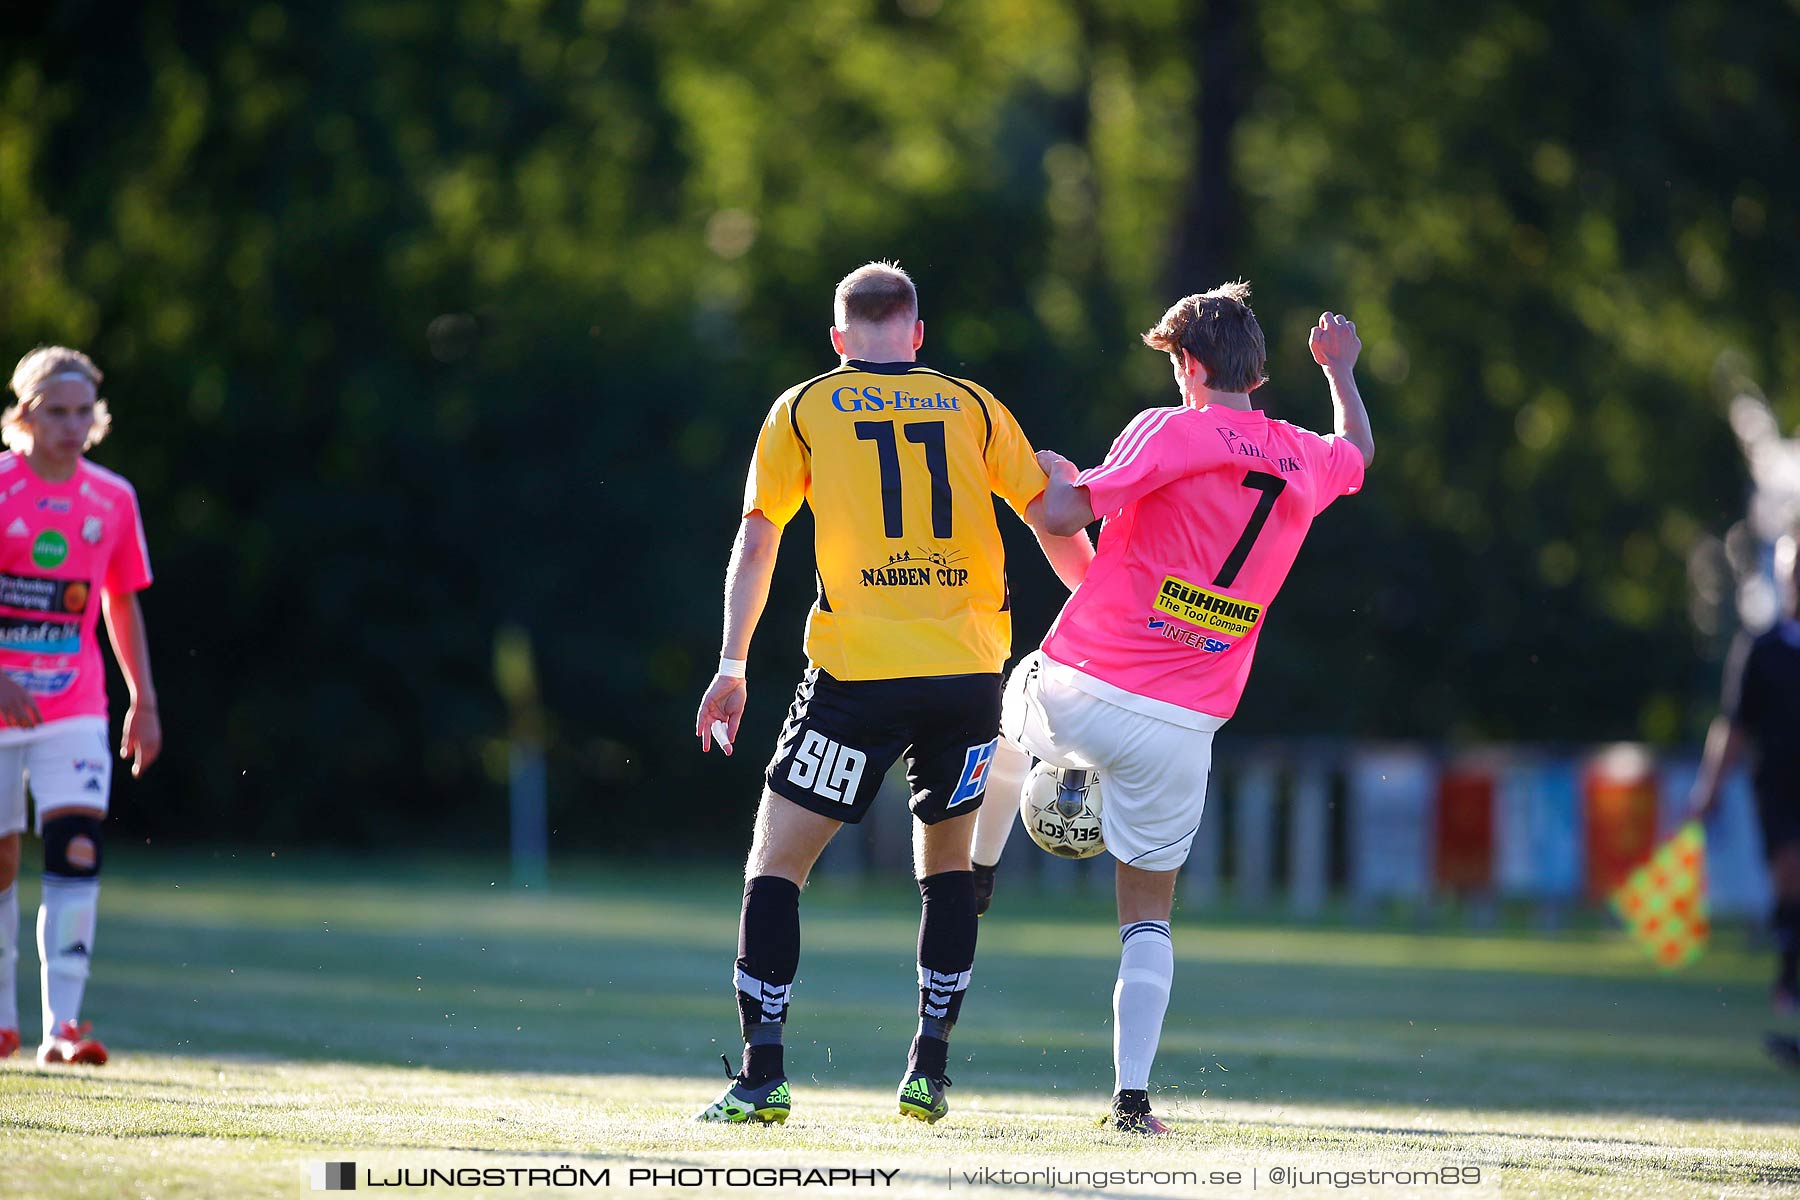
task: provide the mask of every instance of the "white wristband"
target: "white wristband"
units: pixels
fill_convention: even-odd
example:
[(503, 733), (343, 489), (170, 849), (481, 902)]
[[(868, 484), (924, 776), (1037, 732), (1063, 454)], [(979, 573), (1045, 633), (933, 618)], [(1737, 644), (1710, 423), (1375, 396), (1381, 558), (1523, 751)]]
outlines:
[(747, 660), (722, 657), (720, 658), (717, 674), (723, 677), (745, 679), (746, 673)]

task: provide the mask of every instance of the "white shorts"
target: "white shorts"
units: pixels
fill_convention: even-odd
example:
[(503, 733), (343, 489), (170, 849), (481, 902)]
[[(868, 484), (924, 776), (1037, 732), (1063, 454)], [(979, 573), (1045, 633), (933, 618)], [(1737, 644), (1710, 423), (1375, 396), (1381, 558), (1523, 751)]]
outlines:
[(1225, 723), (1220, 718), (1200, 717), (1211, 729), (1190, 728), (1120, 706), (1082, 690), (1069, 681), (1080, 674), (1035, 652), (1016, 665), (1003, 694), (1002, 731), (1006, 737), (1053, 766), (1097, 771), (1101, 791), (1103, 831), (1108, 851), (1122, 862), (1150, 871), (1174, 871), (1185, 862), (1203, 816), (1214, 732)]
[(50, 722), (30, 730), (6, 729), (0, 737), (0, 837), (26, 830), (26, 793), (28, 780), (35, 818), (31, 828), (41, 833), (43, 812), (73, 807), (107, 810), (112, 766), (107, 720), (99, 716), (81, 716)]

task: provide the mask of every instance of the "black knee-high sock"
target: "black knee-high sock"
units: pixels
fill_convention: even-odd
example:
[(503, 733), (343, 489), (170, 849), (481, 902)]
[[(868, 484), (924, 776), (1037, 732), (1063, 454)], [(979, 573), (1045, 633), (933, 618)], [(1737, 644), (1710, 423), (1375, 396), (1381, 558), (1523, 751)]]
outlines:
[(1779, 958), (1778, 985), (1791, 993), (1800, 993), (1800, 898), (1780, 900), (1777, 904), (1772, 917)]
[(798, 906), (799, 886), (785, 878), (764, 875), (750, 879), (745, 886), (734, 978), (745, 1046), (740, 1077), (752, 1087), (784, 1074), (781, 1037), (799, 957), (800, 935)]
[(909, 1055), (909, 1072), (918, 1071), (941, 1077), (947, 1069), (948, 1035), (959, 1015), (974, 958), (978, 928), (975, 887), (973, 871), (941, 872), (918, 881), (923, 901), (918, 951), (920, 994), (920, 1025)]

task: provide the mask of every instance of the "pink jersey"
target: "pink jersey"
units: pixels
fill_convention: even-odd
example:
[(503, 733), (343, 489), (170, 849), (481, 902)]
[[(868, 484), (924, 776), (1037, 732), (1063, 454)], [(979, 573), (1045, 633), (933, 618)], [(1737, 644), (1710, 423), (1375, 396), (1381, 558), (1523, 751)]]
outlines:
[(1152, 713), (1164, 706), (1225, 719), (1234, 713), (1246, 683), (1266, 612), (1288, 573), (1313, 519), (1338, 497), (1360, 489), (1365, 469), (1361, 454), (1347, 439), (1316, 434), (1260, 413), (1215, 406), (1145, 410), (1125, 428), (1102, 463), (1078, 476), (1096, 514), (1106, 517), (1093, 566), (1052, 627), (1042, 646), (1045, 656), (1107, 686), (1099, 690), (1113, 699), (1145, 698)]
[(125, 478), (83, 459), (71, 479), (57, 484), (45, 481), (15, 452), (0, 453), (0, 669), (31, 693), (45, 721), (107, 714), (107, 695), (97, 632), (102, 591), (125, 595), (143, 589), (152, 582), (146, 542), (135, 492)]

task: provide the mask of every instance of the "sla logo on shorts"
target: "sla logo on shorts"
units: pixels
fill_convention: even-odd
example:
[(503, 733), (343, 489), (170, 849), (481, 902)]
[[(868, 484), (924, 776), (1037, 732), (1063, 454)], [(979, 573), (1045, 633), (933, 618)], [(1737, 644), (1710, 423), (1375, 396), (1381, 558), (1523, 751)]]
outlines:
[(849, 804), (854, 804), (866, 762), (866, 755), (859, 750), (843, 746), (815, 731), (808, 731), (794, 755), (787, 780), (828, 800)]
[(67, 559), (70, 544), (62, 534), (54, 530), (45, 530), (38, 535), (33, 544), (31, 551), (32, 560), (38, 567), (48, 569), (58, 567)]
[(968, 748), (965, 754), (965, 761), (960, 779), (955, 789), (945, 808), (953, 808), (980, 796), (985, 789), (988, 769), (996, 750), (998, 737), (985, 743)]
[(1154, 603), (1154, 608), (1194, 625), (1235, 636), (1244, 636), (1255, 626), (1263, 611), (1263, 606), (1234, 599), (1170, 576), (1165, 578)]

